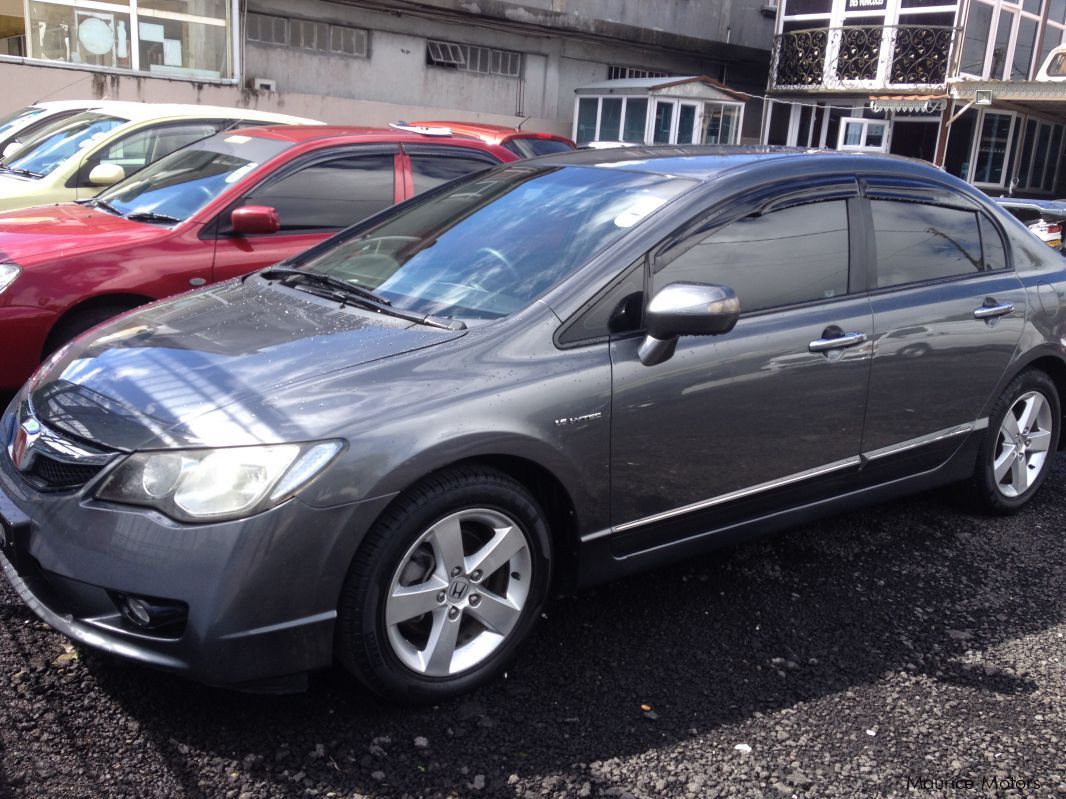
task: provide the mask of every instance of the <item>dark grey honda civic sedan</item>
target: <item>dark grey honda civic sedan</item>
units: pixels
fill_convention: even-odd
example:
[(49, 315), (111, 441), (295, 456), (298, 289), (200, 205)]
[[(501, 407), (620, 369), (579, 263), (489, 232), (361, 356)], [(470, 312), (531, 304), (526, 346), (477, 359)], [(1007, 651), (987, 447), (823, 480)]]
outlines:
[(924, 164), (885, 157), (756, 149), (634, 149), (572, 153), (504, 166), (445, 186), (349, 229), (286, 263), (127, 314), (77, 339), (48, 360), (7, 409), (0, 428), (0, 511), (4, 573), (43, 620), (78, 642), (211, 683), (263, 690), (298, 689), (308, 671), (339, 661), (374, 692), (401, 701), (435, 701), (471, 689), (499, 672), (527, 635), (551, 590), (592, 584), (860, 504), (951, 483), (963, 483), (976, 504), (993, 513), (1017, 510), (1038, 491), (1059, 444), (1066, 376), (1065, 262), (974, 189)]

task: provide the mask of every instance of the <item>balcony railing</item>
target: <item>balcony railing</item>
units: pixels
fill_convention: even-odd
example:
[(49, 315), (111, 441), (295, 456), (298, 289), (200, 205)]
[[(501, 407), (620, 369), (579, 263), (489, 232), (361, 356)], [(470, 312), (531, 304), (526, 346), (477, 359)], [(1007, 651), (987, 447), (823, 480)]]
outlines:
[(902, 90), (926, 90), (944, 87), (953, 43), (960, 29), (945, 26), (898, 25), (894, 26), (853, 26), (792, 31), (775, 36), (770, 75), (770, 89), (776, 91), (811, 91), (890, 88)]

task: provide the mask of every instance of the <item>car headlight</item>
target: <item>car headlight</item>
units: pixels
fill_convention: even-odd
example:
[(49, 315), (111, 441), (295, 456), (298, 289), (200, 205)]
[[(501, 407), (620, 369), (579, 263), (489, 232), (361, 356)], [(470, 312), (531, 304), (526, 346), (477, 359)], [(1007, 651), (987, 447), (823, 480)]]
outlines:
[(120, 503), (150, 506), (179, 521), (208, 522), (239, 518), (260, 512), (285, 500), (322, 470), (343, 447), (340, 441), (318, 443), (251, 446), (198, 450), (178, 450), (133, 453), (111, 472), (95, 493), (96, 498)]
[(17, 278), (21, 272), (21, 268), (17, 264), (9, 263), (0, 263), (0, 293), (7, 289)]

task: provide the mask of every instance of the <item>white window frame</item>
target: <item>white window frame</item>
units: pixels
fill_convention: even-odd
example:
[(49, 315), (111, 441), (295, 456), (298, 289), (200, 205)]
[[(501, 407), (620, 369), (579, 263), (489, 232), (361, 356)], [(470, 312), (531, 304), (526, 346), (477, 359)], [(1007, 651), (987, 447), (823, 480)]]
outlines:
[[(837, 149), (842, 151), (859, 152), (871, 152), (884, 153), (889, 151), (890, 144), (891, 120), (870, 119), (862, 117), (841, 117), (839, 124)], [(846, 133), (849, 124), (856, 124), (862, 127), (861, 139), (862, 143), (858, 145), (851, 145), (845, 144)], [(871, 127), (880, 127), (882, 131), (882, 144), (878, 146), (872, 146), (867, 144)]]
[[(991, 110), (981, 109), (976, 122), (974, 135), (971, 149), (967, 181), (976, 187), (1005, 189), (1012, 176), (1008, 167), (1015, 143), (1015, 139), (1021, 126), (1022, 115), (1016, 112), (1001, 110)], [(976, 180), (977, 161), (985, 118), (990, 114), (1013, 117), (1004, 152), (1004, 162), (1001, 181), (997, 183), (985, 182), (980, 182)]]

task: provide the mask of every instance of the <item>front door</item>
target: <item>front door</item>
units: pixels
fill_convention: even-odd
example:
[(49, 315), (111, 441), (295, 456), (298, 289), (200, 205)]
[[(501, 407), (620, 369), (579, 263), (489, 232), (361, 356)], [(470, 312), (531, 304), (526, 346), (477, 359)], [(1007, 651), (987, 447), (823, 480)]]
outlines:
[[(682, 337), (669, 361), (647, 367), (637, 358), (638, 338), (612, 341), (613, 386), (611, 468), (612, 524), (617, 532), (651, 530), (662, 520), (683, 520), (708, 508), (726, 512), (733, 503), (753, 499), (772, 503), (783, 487), (800, 487), (857, 468), (869, 371), (868, 337), (872, 322), (868, 301), (858, 284), (849, 284), (849, 262), (855, 243), (849, 244), (848, 199), (832, 199), (753, 214), (689, 237), (653, 259), (650, 294), (672, 282), (700, 282), (731, 286), (739, 297), (743, 315), (732, 333), (711, 337)], [(642, 546), (665, 543), (647, 539)]]

